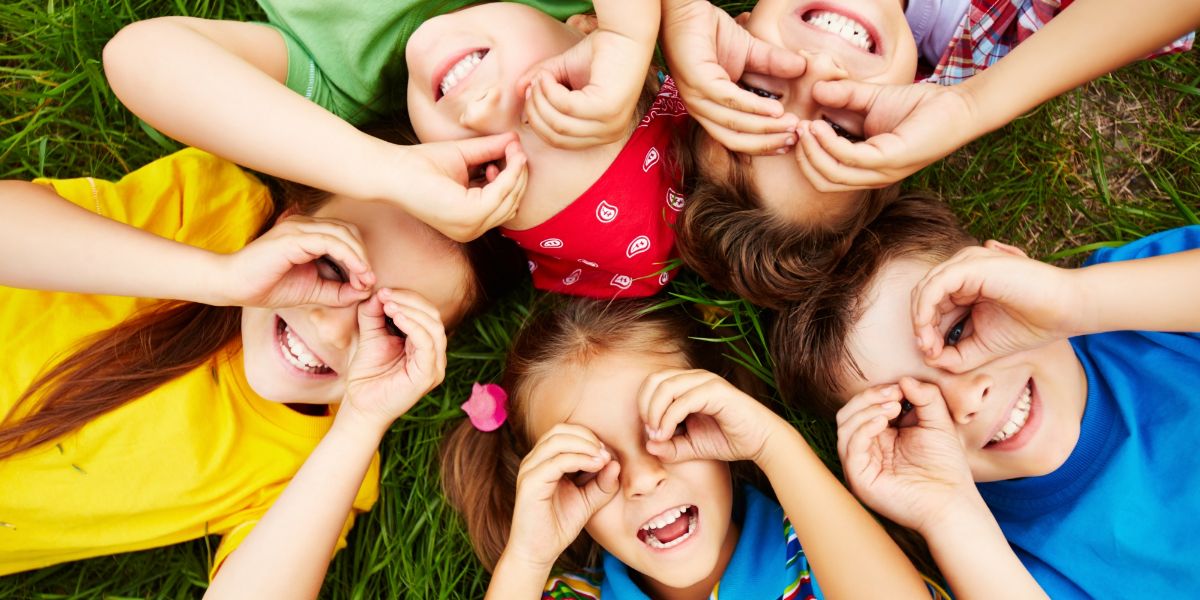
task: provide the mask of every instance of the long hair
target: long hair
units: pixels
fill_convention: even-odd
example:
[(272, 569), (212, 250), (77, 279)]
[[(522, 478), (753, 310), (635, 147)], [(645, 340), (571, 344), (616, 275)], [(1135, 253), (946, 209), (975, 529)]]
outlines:
[[(521, 461), (535, 442), (528, 428), (528, 417), (537, 407), (531, 391), (549, 375), (566, 367), (583, 364), (608, 351), (632, 351), (682, 355), (690, 367), (715, 369), (720, 364), (712, 345), (692, 339), (699, 322), (677, 309), (651, 310), (653, 299), (606, 301), (577, 298), (548, 300), (555, 305), (536, 314), (519, 332), (508, 354), (502, 385), (509, 395), (507, 422), (494, 432), (481, 432), (464, 420), (450, 432), (443, 443), (441, 457), (442, 486), (448, 502), (463, 516), (476, 555), (489, 572), (493, 570), (507, 542), (514, 511), (517, 475)], [(595, 563), (594, 543), (584, 532), (562, 555), (557, 564), (574, 571)]]

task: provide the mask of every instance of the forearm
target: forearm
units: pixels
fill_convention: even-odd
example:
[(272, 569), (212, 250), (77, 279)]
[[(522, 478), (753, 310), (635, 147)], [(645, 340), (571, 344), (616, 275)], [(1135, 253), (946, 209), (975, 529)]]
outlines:
[(219, 255), (152, 234), (88, 211), (60, 197), (49, 187), (22, 181), (2, 181), (0, 185), (0, 198), (5, 216), (0, 222), (0, 253), (10, 258), (0, 262), (0, 284), (12, 287), (56, 291), (181, 300), (219, 304)]
[(762, 457), (756, 462), (767, 476), (795, 530), (822, 590), (830, 598), (928, 598), (929, 594), (919, 573), (887, 533), (825, 466), (795, 429), (781, 419), (774, 427)]
[(348, 425), (338, 418), (334, 424), (271, 508), (246, 539), (227, 559), (206, 593), (205, 598), (316, 598), (342, 529), (386, 427)]
[(1080, 312), (1083, 321), (1077, 329), (1080, 334), (1125, 330), (1200, 332), (1200, 312), (1196, 308), (1196, 298), (1200, 296), (1200, 249), (1135, 260), (1105, 263), (1074, 270), (1070, 275), (1076, 279), (1083, 306)]
[(1016, 556), (991, 513), (977, 493), (973, 498), (965, 503), (963, 509), (936, 521), (934, 530), (924, 535), (934, 559), (945, 577), (955, 597), (963, 600), (1045, 598), (1046, 594)]
[(486, 600), (534, 599), (540, 598), (551, 571), (551, 566), (540, 566), (534, 565), (513, 555), (507, 547), (496, 566), (489, 583)]
[(120, 31), (103, 51), (106, 74), (114, 93), (133, 112), (159, 130), (183, 143), (202, 148), (247, 167), (324, 190), (362, 198), (378, 198), (379, 191), (371, 161), (381, 143), (283, 85), (288, 58), (282, 35), (270, 28), (256, 24), (171, 17), (135, 23)]
[(980, 128), (975, 134), (980, 135), (998, 128), (1047, 100), (1144, 56), (1195, 28), (1200, 22), (1200, 2), (1172, 0), (1087, 0), (1073, 3), (993, 66), (959, 85), (975, 103)]
[(646, 0), (596, 0), (594, 4), (599, 28), (615, 32), (639, 42), (648, 48), (647, 61), (653, 53), (653, 48), (658, 36), (661, 17), (661, 8), (657, 2)]

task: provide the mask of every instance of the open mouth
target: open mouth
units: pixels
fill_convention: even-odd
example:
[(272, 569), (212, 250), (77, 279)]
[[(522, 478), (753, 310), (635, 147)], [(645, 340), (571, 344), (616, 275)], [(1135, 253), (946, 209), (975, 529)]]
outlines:
[(456, 61), (446, 65), (439, 71), (439, 75), (434, 77), (435, 89), (435, 100), (439, 100), (450, 92), (471, 74), (489, 52), (487, 48), (470, 51)]
[(290, 327), (282, 318), (276, 316), (276, 336), (280, 351), (285, 361), (298, 370), (302, 372), (314, 375), (329, 375), (336, 374), (334, 370), (325, 363), (312, 351), (307, 347), (302, 339)]
[(637, 536), (644, 543), (651, 548), (660, 550), (673, 548), (690, 538), (696, 530), (698, 519), (698, 508), (693, 505), (684, 505), (669, 509), (647, 521), (638, 531)]
[(993, 436), (985, 446), (990, 446), (1004, 442), (1012, 438), (1022, 431), (1028, 422), (1032, 411), (1033, 397), (1032, 378), (1026, 384), (1011, 411), (1007, 420)]
[(865, 23), (853, 17), (840, 13), (822, 9), (806, 11), (802, 16), (802, 21), (815, 28), (832, 34), (841, 38), (851, 45), (869, 53), (876, 53), (877, 45), (871, 28)]

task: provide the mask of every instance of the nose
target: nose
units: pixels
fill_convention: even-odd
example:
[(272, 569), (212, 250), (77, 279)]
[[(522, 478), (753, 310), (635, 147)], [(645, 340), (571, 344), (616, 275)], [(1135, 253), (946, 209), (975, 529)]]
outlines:
[(807, 61), (806, 71), (803, 76), (791, 82), (791, 95), (794, 100), (789, 103), (789, 110), (801, 118), (810, 119), (818, 117), (821, 113), (822, 107), (814, 101), (811, 92), (814, 84), (821, 81), (834, 81), (848, 78), (849, 73), (838, 64), (831, 55), (819, 52), (805, 53)]
[(502, 133), (515, 129), (515, 125), (505, 118), (507, 112), (504, 105), (503, 95), (498, 87), (492, 86), (479, 91), (472, 90), (473, 97), (467, 101), (459, 118), (459, 123), (464, 127), (483, 135)]
[(352, 305), (347, 307), (337, 307), (315, 306), (308, 309), (308, 319), (319, 337), (322, 343), (339, 350), (347, 350), (354, 341), (354, 335), (357, 330), (357, 305)]
[(941, 390), (952, 418), (957, 423), (965, 425), (971, 422), (976, 416), (988, 394), (993, 382), (988, 374), (967, 372), (962, 374), (950, 374), (943, 377), (937, 383)]
[(627, 500), (652, 494), (665, 482), (666, 473), (659, 459), (645, 452), (637, 452), (630, 456), (623, 456), (619, 458), (622, 467), (620, 472), (621, 486)]

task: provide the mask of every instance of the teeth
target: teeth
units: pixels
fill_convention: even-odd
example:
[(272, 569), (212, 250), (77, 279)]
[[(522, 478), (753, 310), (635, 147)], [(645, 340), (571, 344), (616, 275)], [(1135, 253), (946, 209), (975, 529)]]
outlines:
[(1026, 423), (1030, 413), (1031, 407), (1031, 395), (1032, 391), (1029, 383), (1027, 383), (1010, 416), (1009, 420), (1001, 429), (990, 441), (993, 443), (1005, 441), (1017, 433)]
[(676, 508), (669, 509), (663, 513), (653, 518), (641, 527), (641, 530), (649, 532), (655, 529), (659, 529), (674, 522), (682, 515), (686, 512), (689, 507), (687, 504)]
[(470, 53), (459, 61), (449, 70), (440, 83), (439, 87), (441, 95), (445, 95), (452, 89), (476, 67), (483, 59), (485, 52), (481, 50)]
[(874, 42), (865, 26), (861, 23), (840, 14), (829, 11), (815, 11), (806, 16), (805, 22), (822, 30), (838, 35), (852, 45), (866, 51), (870, 52), (874, 51)]
[(282, 353), (287, 360), (294, 366), (302, 370), (315, 371), (320, 370), (329, 369), (328, 365), (322, 362), (305, 346), (301, 340), (292, 333), (290, 326), (284, 323), (283, 340), (286, 351)]
[(646, 544), (655, 549), (667, 549), (672, 548), (680, 544), (689, 538), (694, 533), (696, 526), (696, 516), (688, 516), (688, 529), (686, 532), (675, 539), (665, 543), (661, 542), (655, 537), (653, 533), (647, 533), (645, 540)]

